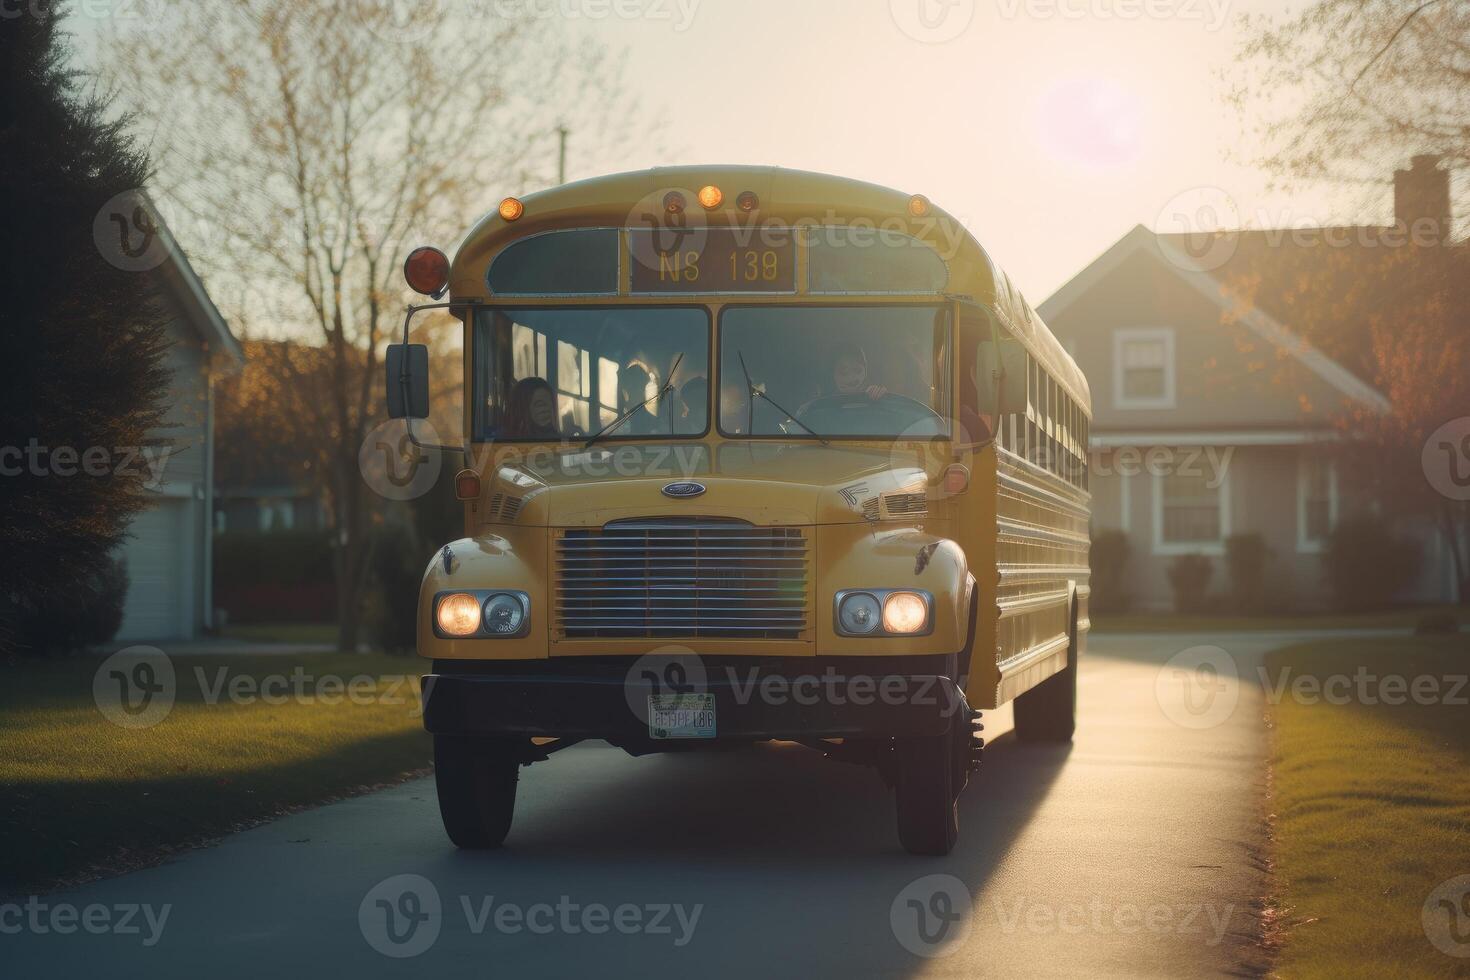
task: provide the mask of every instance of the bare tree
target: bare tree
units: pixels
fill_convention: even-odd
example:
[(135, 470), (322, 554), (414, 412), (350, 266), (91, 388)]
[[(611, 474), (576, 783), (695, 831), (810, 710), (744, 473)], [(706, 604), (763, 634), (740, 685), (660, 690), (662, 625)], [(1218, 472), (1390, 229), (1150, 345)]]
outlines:
[(591, 42), (578, 44), (561, 33), (566, 23), (546, 18), (496, 19), (490, 9), (429, 3), (399, 6), (391, 0), (324, 0), (308, 3), (248, 0), (213, 3), (176, 0), (147, 6), (147, 21), (116, 26), (100, 43), (103, 72), (151, 131), (160, 174), (154, 188), (162, 208), (183, 213), (172, 222), (217, 296), (241, 298), (226, 314), (268, 336), (300, 340), (322, 349), (305, 375), (286, 344), (271, 369), (287, 382), (277, 389), (309, 430), (316, 475), (328, 499), (336, 536), (339, 647), (354, 650), (370, 564), (370, 534), (379, 503), (358, 470), (358, 450), (381, 413), (380, 349), (401, 323), (401, 261), (411, 245), (434, 241), (447, 248), (494, 201), (519, 190), (507, 177), (554, 173), (557, 122), (570, 119), (586, 143), (607, 146), (631, 110), (620, 99), (618, 60)]
[(1410, 154), (1434, 154), (1452, 168), (1470, 165), (1470, 5), (1461, 0), (1320, 0), (1295, 14), (1250, 16), (1235, 66), (1229, 71), (1230, 97), (1264, 148), (1258, 161), (1271, 174), (1289, 179), (1379, 182)]
[[(1462, 0), (1319, 0), (1297, 13), (1249, 18), (1233, 75), (1231, 98), (1263, 148), (1257, 163), (1282, 182), (1321, 180), (1381, 185), (1409, 156), (1437, 157), (1449, 170), (1470, 166), (1470, 5)], [(1340, 454), (1396, 515), (1418, 514), (1436, 521), (1451, 555), (1462, 598), (1470, 594), (1470, 557), (1465, 554), (1470, 507), (1430, 479), (1442, 427), (1470, 411), (1470, 246), (1454, 242), (1451, 229), (1438, 227), (1427, 244), (1375, 234), (1367, 247), (1334, 250), (1326, 244), (1276, 249), (1232, 271), (1232, 291), (1250, 307), (1264, 271), (1291, 308), (1292, 327), (1307, 339), (1357, 369), (1387, 397), (1393, 410), (1386, 415), (1357, 408), (1335, 413), (1345, 435)]]

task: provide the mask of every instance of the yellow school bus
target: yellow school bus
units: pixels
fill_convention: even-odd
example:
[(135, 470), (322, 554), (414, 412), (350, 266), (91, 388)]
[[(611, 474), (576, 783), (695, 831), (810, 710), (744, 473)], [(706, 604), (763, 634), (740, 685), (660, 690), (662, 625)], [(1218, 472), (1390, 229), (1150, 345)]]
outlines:
[[(981, 754), (980, 712), (1012, 701), (1020, 739), (1066, 741), (1074, 734), (1077, 665), (1088, 630), (1088, 384), (1076, 365), (972, 234), (924, 196), (827, 175), (771, 168), (714, 166), (661, 169), (591, 179), (504, 201), (470, 230), (452, 260), (432, 247), (417, 248), (404, 263), (410, 285), (447, 309), (464, 324), (464, 466), (455, 479), (466, 525), (429, 563), (419, 596), (418, 653), (433, 662), (425, 681), (424, 725), (434, 736), (439, 803), (447, 835), (460, 848), (498, 847), (510, 829), (520, 769), (582, 739), (603, 739), (635, 755), (783, 739), (875, 768), (894, 791), (899, 842), (913, 854), (947, 854), (958, 835), (957, 800)], [(428, 414), (427, 352), (408, 341), (387, 355), (388, 413), (409, 425)]]

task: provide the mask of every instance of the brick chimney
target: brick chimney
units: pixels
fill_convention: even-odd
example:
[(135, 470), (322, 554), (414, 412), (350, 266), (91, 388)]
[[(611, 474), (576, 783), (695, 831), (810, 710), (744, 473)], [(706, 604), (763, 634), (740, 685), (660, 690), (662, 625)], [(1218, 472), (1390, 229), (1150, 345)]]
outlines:
[(1396, 222), (1406, 227), (1413, 240), (1441, 242), (1449, 237), (1452, 220), (1449, 173), (1439, 168), (1439, 156), (1427, 154), (1412, 156), (1410, 169), (1396, 171), (1394, 178), (1394, 206)]

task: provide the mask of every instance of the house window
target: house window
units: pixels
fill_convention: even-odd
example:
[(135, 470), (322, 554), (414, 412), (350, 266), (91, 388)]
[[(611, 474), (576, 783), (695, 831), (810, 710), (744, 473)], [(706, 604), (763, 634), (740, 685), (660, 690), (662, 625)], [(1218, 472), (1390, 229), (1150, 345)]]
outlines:
[(1160, 328), (1118, 330), (1114, 336), (1114, 358), (1115, 406), (1122, 409), (1171, 408), (1175, 405), (1174, 336), (1173, 330)]
[(1304, 454), (1298, 460), (1297, 505), (1298, 551), (1310, 553), (1320, 552), (1327, 537), (1337, 520), (1338, 501), (1336, 471), (1331, 460)]
[(1154, 478), (1154, 551), (1160, 554), (1178, 554), (1195, 552), (1205, 554), (1223, 554), (1223, 540), (1230, 534), (1229, 518), (1228, 481), (1212, 486), (1212, 477), (1202, 474), (1157, 473)]

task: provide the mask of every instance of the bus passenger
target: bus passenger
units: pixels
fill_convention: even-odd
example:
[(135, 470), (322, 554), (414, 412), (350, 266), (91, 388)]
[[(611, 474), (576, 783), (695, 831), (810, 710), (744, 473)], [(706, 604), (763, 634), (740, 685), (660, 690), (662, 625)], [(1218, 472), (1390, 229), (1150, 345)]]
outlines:
[(675, 407), (674, 430), (676, 434), (697, 434), (703, 430), (708, 400), (708, 379), (702, 376), (691, 379), (683, 384), (679, 391), (679, 404)]
[(619, 375), (619, 388), (621, 411), (633, 413), (620, 429), (628, 434), (644, 436), (664, 433), (665, 426), (656, 413), (660, 400), (650, 400), (648, 389), (654, 380), (653, 375), (642, 363), (636, 361), (623, 368)]
[(836, 393), (844, 395), (865, 394), (869, 399), (876, 400), (885, 396), (888, 392), (885, 387), (875, 384), (868, 384), (868, 364), (864, 350), (856, 344), (848, 343), (837, 348), (833, 362), (832, 378)]
[(556, 422), (555, 395), (549, 383), (541, 377), (527, 377), (516, 382), (512, 389), (502, 435), (507, 438), (559, 440), (560, 433)]

